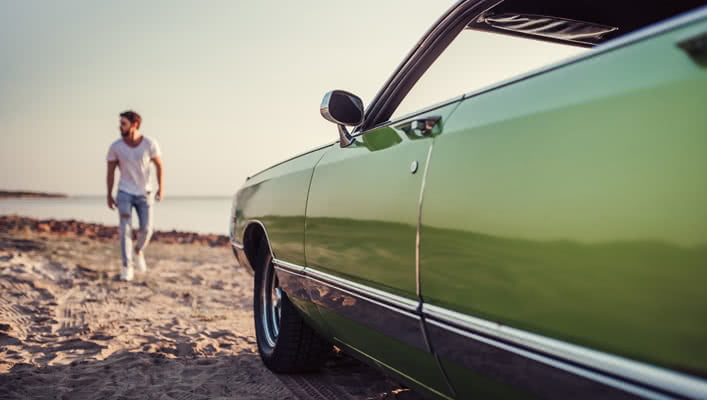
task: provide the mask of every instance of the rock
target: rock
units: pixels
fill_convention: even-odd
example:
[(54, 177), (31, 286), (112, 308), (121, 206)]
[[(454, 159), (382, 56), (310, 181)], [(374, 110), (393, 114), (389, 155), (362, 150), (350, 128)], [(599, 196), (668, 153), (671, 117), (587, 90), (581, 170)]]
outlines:
[[(47, 233), (51, 232), (55, 234), (83, 236), (88, 238), (106, 240), (118, 238), (119, 230), (117, 226), (109, 226), (82, 222), (75, 220), (38, 220), (26, 217), (12, 216), (0, 216), (0, 232), (18, 231)], [(183, 232), (175, 230), (169, 231), (156, 231), (153, 235), (153, 241), (171, 244), (177, 243), (201, 245), (215, 247), (229, 247), (229, 238), (223, 235), (209, 234), (200, 234), (192, 232)], [(133, 230), (133, 235), (137, 235), (137, 230)]]

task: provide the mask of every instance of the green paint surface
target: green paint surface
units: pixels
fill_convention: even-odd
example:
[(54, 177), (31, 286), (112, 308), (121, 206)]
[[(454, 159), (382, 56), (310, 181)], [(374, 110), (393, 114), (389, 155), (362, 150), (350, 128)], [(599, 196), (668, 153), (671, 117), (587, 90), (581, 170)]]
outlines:
[(314, 167), (319, 160), (333, 146), (328, 146), (299, 156), (261, 172), (248, 180), (236, 195), (236, 221), (234, 229), (237, 240), (242, 240), (244, 231), (252, 221), (259, 221), (265, 226), (272, 250), (275, 257), (298, 265), (305, 266), (304, 249), (304, 239), (305, 211), (309, 186)]
[(675, 45), (676, 40), (706, 28), (704, 22), (628, 46), (465, 100), (454, 113), (442, 134), (435, 140), (424, 198), (421, 239), (421, 280), (423, 301), (468, 314), (596, 349), (696, 374), (707, 374), (707, 148), (707, 69), (695, 63)]

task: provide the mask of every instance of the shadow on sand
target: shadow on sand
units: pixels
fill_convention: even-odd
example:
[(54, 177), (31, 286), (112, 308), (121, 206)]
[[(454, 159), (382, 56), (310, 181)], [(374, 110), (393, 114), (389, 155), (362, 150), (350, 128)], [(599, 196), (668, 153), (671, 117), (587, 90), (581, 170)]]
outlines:
[(112, 400), (125, 399), (271, 399), (354, 399), (363, 398), (416, 400), (419, 396), (405, 389), (391, 389), (399, 385), (385, 378), (376, 370), (344, 355), (333, 354), (320, 373), (296, 375), (276, 375), (264, 368), (257, 353), (244, 349), (236, 355), (205, 357), (184, 356), (172, 358), (160, 353), (130, 352), (118, 352), (103, 360), (74, 361), (66, 365), (38, 367), (21, 363), (14, 365), (10, 371), (0, 375), (0, 399), (66, 399), (77, 400), (100, 399)]

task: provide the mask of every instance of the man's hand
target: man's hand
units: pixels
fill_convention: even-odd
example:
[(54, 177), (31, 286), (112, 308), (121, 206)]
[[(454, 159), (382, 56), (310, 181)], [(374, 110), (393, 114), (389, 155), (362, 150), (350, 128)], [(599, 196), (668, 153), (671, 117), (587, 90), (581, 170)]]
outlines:
[(113, 210), (117, 205), (117, 204), (114, 199), (111, 195), (108, 195), (107, 198), (107, 204), (109, 208), (109, 209)]
[(156, 193), (156, 197), (155, 197), (157, 201), (159, 201), (163, 200), (163, 196), (162, 189), (158, 189), (158, 191)]

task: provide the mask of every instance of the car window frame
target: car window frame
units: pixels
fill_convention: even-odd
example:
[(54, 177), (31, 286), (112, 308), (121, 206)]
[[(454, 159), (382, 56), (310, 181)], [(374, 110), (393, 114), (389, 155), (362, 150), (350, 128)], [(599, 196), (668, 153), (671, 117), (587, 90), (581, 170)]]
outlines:
[[(423, 108), (390, 120), (393, 113), (417, 82), (464, 28), (468, 22), (504, 0), (461, 0), (440, 17), (422, 37), (399, 65), (366, 108), (364, 114), (364, 122), (353, 130), (352, 137), (359, 136), (375, 129), (397, 123), (439, 107), (509, 85), (571, 64), (609, 52), (673, 29), (698, 21), (707, 16), (707, 6), (699, 7), (682, 14), (670, 17), (664, 20), (618, 37), (594, 47), (589, 51), (495, 83), (483, 88), (464, 93), (447, 100)], [(392, 96), (398, 96), (395, 103), (390, 102)]]
[(354, 129), (352, 136), (359, 136), (367, 132), (413, 116), (431, 109), (445, 105), (463, 98), (463, 93), (453, 98), (407, 114), (392, 121), (391, 116), (416, 83), (472, 19), (482, 14), (503, 0), (461, 0), (445, 12), (422, 37), (399, 65), (391, 76), (377, 93), (365, 110), (363, 123)]

